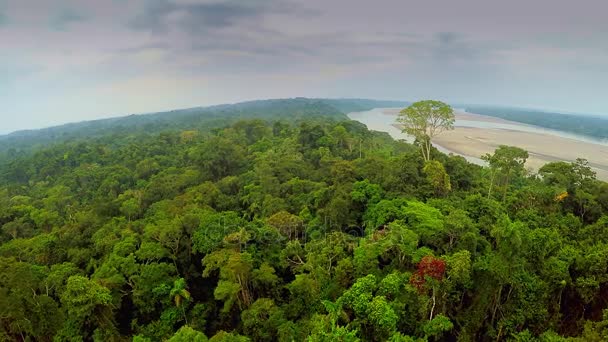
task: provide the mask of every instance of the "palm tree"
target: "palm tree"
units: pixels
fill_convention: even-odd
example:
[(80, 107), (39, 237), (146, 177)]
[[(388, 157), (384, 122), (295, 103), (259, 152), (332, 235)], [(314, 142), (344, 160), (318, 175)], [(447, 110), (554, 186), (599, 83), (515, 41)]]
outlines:
[(182, 309), (182, 313), (186, 324), (188, 324), (187, 319), (185, 312), (185, 307), (190, 299), (190, 292), (186, 289), (187, 285), (184, 278), (180, 278), (176, 280), (175, 279), (173, 287), (171, 290), (170, 295), (173, 299), (176, 306), (177, 307)]

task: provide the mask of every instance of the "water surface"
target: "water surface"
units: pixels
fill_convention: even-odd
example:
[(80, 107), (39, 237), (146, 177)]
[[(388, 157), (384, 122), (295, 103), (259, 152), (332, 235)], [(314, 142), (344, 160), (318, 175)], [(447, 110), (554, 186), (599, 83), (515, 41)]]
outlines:
[[(386, 132), (394, 139), (399, 140), (404, 140), (411, 143), (415, 140), (413, 137), (406, 134), (394, 126), (396, 116), (384, 114), (383, 111), (387, 108), (377, 108), (368, 111), (358, 112), (352, 112), (348, 114), (349, 118), (360, 122), (366, 125), (371, 130)], [(443, 153), (450, 154), (460, 155), (470, 162), (480, 165), (487, 165), (484, 161), (478, 158), (457, 153), (437, 144), (433, 143), (433, 146)]]
[[(533, 133), (551, 135), (573, 140), (601, 145), (608, 146), (608, 141), (546, 128), (520, 123), (498, 122), (478, 120), (456, 119), (454, 125), (456, 127), (464, 127), (488, 129), (499, 129)], [(377, 108), (368, 111), (358, 112), (353, 112), (348, 114), (349, 118), (356, 120), (367, 125), (369, 129), (386, 132), (396, 139), (404, 139), (411, 143), (414, 139), (404, 134), (398, 129), (392, 126), (395, 122), (396, 116), (384, 114), (383, 111), (392, 108)], [(469, 114), (477, 115), (476, 114), (466, 112)]]

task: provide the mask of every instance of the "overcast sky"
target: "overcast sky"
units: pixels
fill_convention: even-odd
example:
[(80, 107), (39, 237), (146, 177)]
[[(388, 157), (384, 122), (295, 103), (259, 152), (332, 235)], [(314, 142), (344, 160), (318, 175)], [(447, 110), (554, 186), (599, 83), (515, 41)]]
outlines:
[(411, 100), (431, 98), (448, 101), (533, 107), (585, 113), (608, 114), (608, 1), (604, 0), (373, 0), (0, 0), (0, 132), (113, 116), (263, 98), (296, 97), (356, 97)]

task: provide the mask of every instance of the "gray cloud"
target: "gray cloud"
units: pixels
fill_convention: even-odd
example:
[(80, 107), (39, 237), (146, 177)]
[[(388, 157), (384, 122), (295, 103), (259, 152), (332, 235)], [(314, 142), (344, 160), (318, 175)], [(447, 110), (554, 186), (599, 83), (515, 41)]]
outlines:
[(228, 3), (197, 4), (186, 6), (180, 9), (182, 12), (182, 17), (179, 22), (179, 25), (189, 32), (196, 33), (203, 33), (210, 29), (225, 28), (235, 25), (238, 21), (250, 18), (258, 18), (267, 8), (267, 3), (263, 2), (253, 5), (246, 2), (236, 3), (226, 2)]
[(502, 51), (507, 48), (503, 44), (499, 44), (482, 41), (474, 41), (469, 39), (466, 35), (455, 32), (439, 32), (433, 36), (431, 40), (425, 43), (427, 46), (433, 61), (437, 66), (448, 67), (455, 65), (470, 64), (483, 64), (488, 63), (496, 58), (496, 53)]
[[(167, 51), (171, 50), (171, 45), (167, 42), (156, 42), (154, 43), (150, 43), (139, 45), (134, 46), (117, 50), (118, 54), (129, 54), (140, 53), (140, 52), (152, 49), (166, 50)], [(116, 0), (119, 1), (121, 0)]]
[[(603, 0), (587, 0), (584, 7), (570, 0), (515, 0), (490, 3), (486, 0), (430, 1), (404, 0), (192, 0), (54, 0), (0, 0), (0, 10), (11, 22), (0, 29), (0, 41), (5, 49), (0, 57), (4, 69), (0, 70), (4, 112), (17, 113), (24, 126), (43, 115), (50, 115), (58, 122), (130, 112), (142, 112), (259, 98), (298, 96), (369, 97), (402, 99), (437, 98), (454, 101), (543, 106), (578, 111), (608, 112), (608, 103), (603, 93), (608, 72), (608, 23), (605, 19), (608, 3)], [(35, 72), (24, 67), (37, 65)]]
[(82, 14), (78, 12), (73, 9), (63, 9), (56, 14), (50, 18), (50, 27), (56, 30), (62, 31), (67, 29), (70, 25), (79, 22), (85, 21), (87, 18)]
[(145, 4), (145, 7), (140, 14), (139, 12), (129, 24), (130, 27), (137, 30), (149, 31), (155, 33), (167, 31), (167, 26), (164, 21), (166, 16), (176, 9), (177, 7), (165, 0), (151, 0)]
[[(300, 25), (310, 19), (317, 20), (323, 13), (318, 7), (307, 8), (300, 3), (271, 0), (254, 0), (247, 2), (208, 0), (153, 0), (144, 2), (144, 6), (135, 8), (137, 13), (129, 22), (129, 28), (151, 34), (151, 41), (118, 50), (117, 54), (140, 55), (152, 51), (162, 51), (164, 63), (171, 64), (174, 72), (189, 74), (220, 75), (233, 72), (247, 73), (266, 72), (309, 72), (325, 68), (358, 68), (385, 63), (399, 64), (406, 60), (419, 60), (427, 69), (450, 68), (452, 63), (460, 63), (459, 70), (464, 71), (463, 64), (470, 65), (483, 58), (488, 52), (488, 46), (480, 47), (463, 34), (452, 32), (440, 32), (434, 35), (423, 32), (409, 32), (396, 29), (370, 30), (328, 30), (327, 22), (322, 26), (311, 24), (310, 29), (298, 27), (294, 19), (298, 20)], [(131, 70), (140, 66), (135, 65), (124, 69)], [(362, 22), (360, 27), (365, 28), (366, 23)]]
[(204, 2), (172, 2), (168, 0), (152, 0), (147, 2), (141, 12), (131, 21), (129, 26), (134, 29), (148, 31), (154, 33), (164, 33), (173, 25), (188, 32), (198, 34), (213, 30), (234, 26), (242, 21), (253, 20), (258, 23), (265, 13), (287, 13), (297, 11), (301, 14), (312, 14), (317, 12), (311, 11), (306, 11), (299, 5), (276, 0), (256, 0), (240, 1), (236, 0)]
[(464, 41), (462, 35), (455, 32), (441, 32), (434, 35), (436, 45), (434, 48), (434, 57), (440, 60), (453, 60), (455, 56), (458, 57), (469, 58), (473, 56), (474, 52), (472, 48)]
[[(197, 55), (204, 56), (206, 62), (198, 65), (202, 72), (220, 74), (227, 71), (278, 72), (301, 70), (314, 71), (323, 67), (353, 68), (353, 72), (365, 71), (365, 67), (396, 64), (414, 61), (428, 71), (439, 70), (446, 72), (455, 70), (462, 74), (473, 69), (475, 65), (482, 64), (492, 53), (500, 48), (492, 45), (469, 40), (465, 35), (452, 32), (433, 35), (402, 33), (368, 32), (362, 33), (345, 31), (321, 34), (287, 34), (273, 31), (240, 30), (233, 32), (208, 34), (189, 38), (189, 45), (171, 48), (164, 46), (177, 60), (179, 55)], [(193, 72), (190, 65), (185, 65), (189, 72)]]

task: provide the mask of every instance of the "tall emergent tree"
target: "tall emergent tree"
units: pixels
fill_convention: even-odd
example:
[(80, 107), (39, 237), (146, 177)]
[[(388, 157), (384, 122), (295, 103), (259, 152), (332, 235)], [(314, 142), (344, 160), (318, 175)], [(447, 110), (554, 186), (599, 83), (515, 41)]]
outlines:
[(431, 142), (432, 138), (444, 131), (453, 129), (453, 125), (455, 120), (453, 110), (449, 105), (440, 101), (433, 100), (417, 101), (400, 112), (397, 120), (403, 127), (402, 131), (407, 134), (413, 136), (420, 142), (422, 154), (425, 162), (430, 160)]

